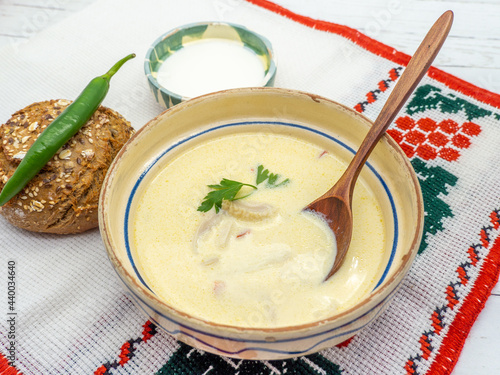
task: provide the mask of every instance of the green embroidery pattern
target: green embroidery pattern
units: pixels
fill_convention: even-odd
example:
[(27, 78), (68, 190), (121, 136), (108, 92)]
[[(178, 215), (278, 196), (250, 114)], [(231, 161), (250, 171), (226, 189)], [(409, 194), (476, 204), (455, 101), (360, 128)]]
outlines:
[(231, 374), (246, 375), (271, 375), (276, 374), (299, 375), (319, 375), (325, 373), (331, 375), (341, 375), (343, 372), (338, 365), (331, 362), (320, 354), (314, 354), (303, 357), (285, 360), (265, 361), (238, 360), (229, 358), (222, 359), (222, 357), (195, 349), (187, 345), (180, 343), (179, 349), (172, 355), (168, 361), (155, 375), (180, 375), (193, 374), (216, 375), (227, 375)]
[(479, 107), (463, 99), (459, 98), (452, 94), (443, 94), (441, 89), (430, 85), (424, 85), (419, 87), (418, 87), (412, 99), (406, 107), (406, 112), (410, 115), (432, 109), (438, 109), (440, 112), (448, 114), (455, 114), (461, 111), (464, 111), (468, 121), (478, 118), (488, 116), (493, 114), (493, 112)]
[[(454, 186), (457, 181), (457, 177), (440, 167), (429, 167), (425, 162), (415, 157), (411, 162), (418, 176), (423, 196), (425, 214), (424, 225), (424, 236), (427, 237), (435, 234), (439, 231), (443, 230), (443, 218), (452, 217), (453, 213), (449, 205), (440, 198), (440, 194), (447, 195), (447, 190), (449, 186)], [(427, 246), (425, 237), (420, 244), (419, 253), (423, 252)]]

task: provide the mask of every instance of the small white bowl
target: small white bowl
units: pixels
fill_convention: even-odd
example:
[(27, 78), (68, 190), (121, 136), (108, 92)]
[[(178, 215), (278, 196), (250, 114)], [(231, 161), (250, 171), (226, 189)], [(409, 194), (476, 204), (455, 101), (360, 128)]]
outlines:
[(417, 178), (406, 156), (392, 138), (384, 136), (373, 152), (362, 174), (381, 204), (387, 232), (387, 244), (383, 258), (386, 265), (374, 290), (352, 308), (317, 322), (278, 328), (244, 328), (218, 324), (194, 317), (162, 301), (149, 289), (138, 271), (128, 243), (128, 223), (132, 219), (130, 209), (135, 193), (148, 174), (158, 173), (155, 165), (161, 158), (168, 158), (189, 145), (190, 141), (242, 131), (257, 131), (267, 129), (279, 129), (303, 138), (333, 144), (340, 157), (349, 160), (372, 124), (367, 118), (351, 109), (322, 97), (290, 90), (270, 88), (250, 88), (230, 90), (203, 96), (180, 104), (162, 113), (139, 130), (123, 148), (112, 164), (104, 182), (99, 204), (100, 229), (108, 255), (116, 272), (135, 303), (154, 323), (181, 341), (200, 349), (224, 356), (248, 359), (280, 359), (309, 354), (337, 344), (351, 337), (364, 328), (389, 306), (391, 298), (399, 288), (417, 253), (423, 229), (423, 202)]
[[(210, 40), (222, 40), (235, 43), (253, 54), (262, 64), (264, 76), (261, 83), (254, 86), (262, 86), (273, 87), (277, 69), (276, 60), (271, 43), (267, 38), (241, 25), (223, 22), (204, 22), (184, 25), (167, 32), (155, 40), (147, 52), (144, 65), (145, 73), (151, 90), (157, 103), (168, 108), (192, 97), (183, 96), (181, 92), (175, 92), (167, 85), (162, 85), (158, 80), (158, 72), (163, 63), (177, 52), (195, 42)], [(202, 59), (196, 63), (201, 65), (204, 63)], [(227, 89), (231, 87), (223, 87)]]

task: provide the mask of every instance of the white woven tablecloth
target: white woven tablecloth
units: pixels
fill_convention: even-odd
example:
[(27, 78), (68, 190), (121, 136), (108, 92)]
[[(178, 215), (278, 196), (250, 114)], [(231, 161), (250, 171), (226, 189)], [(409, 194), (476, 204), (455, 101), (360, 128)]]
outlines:
[[(7, 367), (9, 343), (8, 303), (0, 302), (0, 370), (33, 374), (258, 374), (325, 374), (399, 374), (450, 373), (466, 335), (498, 276), (500, 257), (499, 231), (500, 177), (498, 145), (500, 138), (500, 97), (477, 88), (433, 68), (400, 116), (390, 132), (404, 148), (420, 178), (426, 203), (426, 231), (421, 251), (403, 287), (384, 314), (347, 344), (310, 356), (287, 361), (253, 362), (230, 360), (199, 352), (179, 343), (149, 323), (133, 305), (124, 293), (106, 256), (98, 230), (71, 236), (36, 234), (16, 229), (0, 217), (0, 284), (7, 280), (8, 260), (16, 263), (16, 369)], [(143, 57), (153, 40), (174, 27), (191, 22), (221, 20), (242, 24), (266, 36), (273, 44), (278, 60), (278, 71), (275, 86), (307, 91), (333, 99), (375, 118), (408, 57), (351, 29), (294, 15), (263, 0), (248, 2), (241, 0), (128, 1), (98, 0), (86, 9), (37, 35), (26, 44), (10, 45), (0, 50), (0, 122), (4, 122), (17, 110), (33, 102), (58, 98), (74, 99), (90, 79), (105, 72), (116, 60), (134, 51), (138, 57), (123, 67), (112, 80), (110, 91), (103, 104), (123, 114), (137, 129), (163, 110), (152, 98), (143, 71)]]

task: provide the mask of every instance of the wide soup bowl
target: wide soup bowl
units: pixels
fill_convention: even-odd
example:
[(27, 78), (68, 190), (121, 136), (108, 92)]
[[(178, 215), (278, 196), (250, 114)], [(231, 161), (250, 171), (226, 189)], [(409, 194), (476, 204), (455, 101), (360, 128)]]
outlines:
[[(360, 176), (370, 187), (380, 204), (385, 227), (385, 244), (381, 257), (381, 267), (371, 291), (350, 308), (313, 322), (280, 327), (238, 326), (213, 322), (185, 312), (159, 298), (151, 289), (140, 272), (130, 236), (133, 229), (135, 207), (139, 192), (151, 181), (164, 165), (194, 145), (229, 134), (246, 133), (267, 133), (291, 135), (328, 148), (348, 164), (372, 124), (370, 120), (351, 109), (327, 99), (310, 94), (291, 90), (272, 88), (244, 88), (224, 91), (207, 95), (187, 101), (169, 109), (150, 121), (132, 137), (120, 152), (110, 167), (101, 192), (99, 207), (99, 221), (101, 234), (110, 260), (119, 278), (137, 307), (157, 326), (184, 343), (218, 355), (247, 359), (280, 359), (309, 354), (340, 343), (353, 336), (376, 319), (386, 308), (390, 308), (390, 301), (400, 287), (417, 253), (423, 231), (423, 203), (417, 177), (404, 153), (390, 136), (384, 136), (372, 153)], [(164, 245), (168, 253), (168, 242)]]

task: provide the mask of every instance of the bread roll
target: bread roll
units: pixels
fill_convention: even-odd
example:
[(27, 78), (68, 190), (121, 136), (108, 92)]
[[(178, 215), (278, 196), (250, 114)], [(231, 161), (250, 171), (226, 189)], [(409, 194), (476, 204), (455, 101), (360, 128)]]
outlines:
[[(30, 231), (62, 234), (82, 232), (98, 226), (98, 198), (103, 180), (110, 164), (120, 149), (133, 133), (133, 128), (120, 114), (108, 108), (101, 106), (75, 136), (71, 138), (21, 192), (0, 208), (0, 213), (13, 225)], [(0, 189), (5, 184), (37, 137), (71, 102), (66, 100), (51, 100), (32, 104), (16, 113), (4, 124), (0, 127)]]

